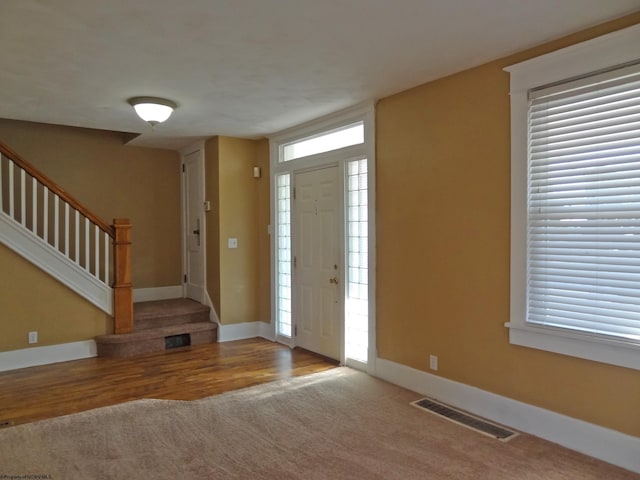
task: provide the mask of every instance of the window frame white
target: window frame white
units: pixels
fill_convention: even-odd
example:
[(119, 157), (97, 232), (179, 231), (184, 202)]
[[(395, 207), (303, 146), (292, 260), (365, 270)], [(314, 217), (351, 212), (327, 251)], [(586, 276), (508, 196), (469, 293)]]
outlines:
[[(346, 190), (344, 181), (346, 177), (346, 165), (355, 159), (368, 158), (368, 216), (369, 250), (368, 293), (369, 301), (368, 324), (368, 358), (366, 363), (350, 359), (345, 357), (344, 326), (345, 304), (341, 309), (342, 341), (340, 362), (369, 372), (375, 372), (376, 347), (375, 284), (375, 122), (375, 111), (372, 103), (365, 103), (270, 136), (271, 218), (271, 261), (272, 269), (271, 280), (272, 318), (271, 327), (276, 341), (294, 347), (295, 343), (295, 334), (290, 338), (277, 335), (276, 327), (277, 317), (275, 292), (277, 288), (277, 267), (278, 263), (276, 247), (278, 227), (275, 208), (276, 194), (275, 178), (282, 173), (290, 173), (294, 179), (295, 173), (337, 163), (339, 169), (343, 194), (340, 207), (344, 212), (346, 205)], [(283, 146), (353, 125), (360, 122), (364, 125), (364, 143), (345, 147), (334, 150), (285, 161), (281, 161)], [(347, 284), (347, 262), (339, 272), (341, 277), (339, 285), (344, 289)], [(342, 253), (347, 251), (347, 236), (342, 228)], [(341, 221), (344, 228), (346, 215), (341, 215)], [(342, 299), (346, 299), (346, 292), (342, 292)]]
[(533, 89), (565, 81), (640, 60), (640, 24), (504, 68), (510, 75), (511, 115), (511, 248), (510, 321), (505, 324), (509, 329), (509, 343), (609, 364), (640, 370), (640, 345), (622, 340), (564, 329), (530, 324), (526, 320), (527, 296), (527, 176), (528, 154), (528, 92)]

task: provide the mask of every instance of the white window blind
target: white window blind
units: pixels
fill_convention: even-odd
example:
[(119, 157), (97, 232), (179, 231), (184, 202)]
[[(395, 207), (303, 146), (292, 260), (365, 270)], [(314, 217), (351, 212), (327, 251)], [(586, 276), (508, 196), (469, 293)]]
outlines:
[(529, 92), (529, 131), (527, 275), (527, 322), (585, 332), (640, 344), (640, 65), (634, 65)]

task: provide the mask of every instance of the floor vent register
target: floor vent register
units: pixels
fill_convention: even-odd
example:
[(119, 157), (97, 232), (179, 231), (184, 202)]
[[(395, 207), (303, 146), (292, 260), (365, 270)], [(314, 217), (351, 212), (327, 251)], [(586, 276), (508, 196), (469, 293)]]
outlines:
[(483, 434), (505, 442), (517, 436), (516, 432), (461, 411), (428, 398), (424, 398), (410, 403), (425, 411), (438, 415), (451, 421), (476, 431)]

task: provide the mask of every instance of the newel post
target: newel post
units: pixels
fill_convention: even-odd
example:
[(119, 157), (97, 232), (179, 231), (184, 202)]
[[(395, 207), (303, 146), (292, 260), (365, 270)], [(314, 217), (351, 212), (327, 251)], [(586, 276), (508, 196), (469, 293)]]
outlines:
[(114, 318), (115, 334), (131, 333), (133, 330), (133, 292), (131, 280), (131, 223), (129, 219), (114, 219), (113, 223), (114, 233)]

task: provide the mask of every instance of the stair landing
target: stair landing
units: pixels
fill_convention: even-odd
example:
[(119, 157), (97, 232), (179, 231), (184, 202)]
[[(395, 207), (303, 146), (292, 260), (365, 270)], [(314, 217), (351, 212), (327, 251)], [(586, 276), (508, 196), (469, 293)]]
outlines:
[(126, 334), (101, 335), (95, 338), (98, 352), (98, 356), (117, 358), (127, 357), (160, 351), (179, 345), (195, 345), (217, 342), (217, 325), (209, 321), (209, 308), (189, 299), (180, 298), (158, 301), (142, 302), (134, 304), (134, 332)]

